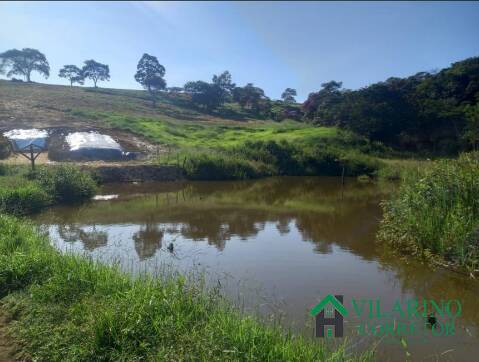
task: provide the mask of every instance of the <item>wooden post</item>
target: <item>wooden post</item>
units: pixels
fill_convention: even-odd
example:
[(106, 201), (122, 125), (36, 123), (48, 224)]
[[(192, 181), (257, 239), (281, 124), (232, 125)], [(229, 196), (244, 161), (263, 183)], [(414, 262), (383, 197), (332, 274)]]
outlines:
[(33, 146), (34, 145), (30, 144), (30, 157), (32, 169), (33, 172), (35, 169), (35, 159), (34, 155)]

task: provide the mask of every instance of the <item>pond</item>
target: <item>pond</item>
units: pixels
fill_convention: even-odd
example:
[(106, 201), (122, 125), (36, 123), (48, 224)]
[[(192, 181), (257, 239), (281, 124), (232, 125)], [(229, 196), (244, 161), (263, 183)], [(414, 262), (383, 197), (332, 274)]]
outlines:
[(266, 316), (272, 314), (285, 326), (309, 336), (314, 335), (314, 319), (308, 312), (325, 294), (343, 295), (345, 304), (351, 305), (351, 299), (380, 300), (382, 310), (391, 310), (397, 300), (405, 301), (409, 299), (460, 300), (463, 313), (454, 321), (455, 332), (426, 338), (413, 336), (409, 338), (382, 338), (372, 335), (358, 336), (358, 321), (345, 316), (345, 333), (352, 349), (361, 349), (378, 342), (378, 355), (381, 360), (404, 360), (407, 352), (419, 360), (468, 360), (479, 351), (477, 326), (479, 322), (479, 283), (463, 275), (440, 269), (432, 269), (413, 260), (391, 256), (375, 239), (381, 215), (380, 201), (388, 197), (395, 185), (378, 183), (362, 183), (347, 178), (343, 187), (339, 178), (317, 177), (280, 177), (253, 181), (229, 182), (184, 182), (105, 185), (92, 203), (75, 207), (55, 207), (34, 218), (50, 236), (59, 249), (85, 253), (106, 262), (117, 262), (127, 271), (134, 273), (148, 271), (154, 274), (163, 265), (185, 272), (203, 273), (208, 285), (218, 285), (229, 298), (246, 311)]

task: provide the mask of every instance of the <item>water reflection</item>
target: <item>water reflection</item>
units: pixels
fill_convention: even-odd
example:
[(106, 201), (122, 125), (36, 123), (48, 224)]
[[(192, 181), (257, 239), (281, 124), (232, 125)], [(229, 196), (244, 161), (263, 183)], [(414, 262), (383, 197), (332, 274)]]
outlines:
[(80, 241), (83, 243), (84, 249), (88, 251), (92, 251), (97, 248), (108, 245), (108, 235), (106, 231), (102, 231), (96, 230), (95, 225), (86, 229), (81, 228), (73, 224), (58, 224), (58, 233), (63, 240), (67, 242), (71, 242)]
[[(95, 230), (95, 226), (125, 224), (139, 226), (133, 237), (140, 260), (151, 257), (162, 247), (162, 240), (165, 234), (177, 234), (183, 238), (195, 241), (206, 241), (221, 251), (225, 248), (227, 241), (237, 237), (245, 241), (253, 239), (264, 230), (266, 223), (274, 223), (280, 235), (288, 235), (293, 227), (301, 233), (303, 241), (315, 242), (317, 253), (330, 253), (329, 243), (340, 243), (342, 247), (361, 252), (366, 258), (371, 257), (370, 245), (365, 245), (364, 240), (372, 240), (379, 215), (378, 200), (387, 189), (382, 190), (375, 186), (352, 182), (346, 186), (342, 197), (335, 178), (287, 178), (262, 180), (254, 182), (158, 184), (126, 185), (111, 185), (102, 190), (106, 194), (119, 194), (117, 199), (92, 203), (79, 209), (64, 207), (53, 209), (39, 217), (39, 222), (52, 225), (56, 224), (61, 238), (67, 242), (83, 241), (85, 249), (90, 250), (107, 245), (107, 235)], [(169, 225), (179, 225), (169, 230), (163, 230)], [(90, 232), (85, 229), (94, 227)]]
[(159, 225), (153, 222), (149, 222), (142, 226), (140, 226), (140, 230), (133, 234), (133, 238), (136, 252), (141, 260), (147, 259), (153, 257), (158, 249), (162, 248), (162, 240), (164, 235), (164, 231), (160, 229)]

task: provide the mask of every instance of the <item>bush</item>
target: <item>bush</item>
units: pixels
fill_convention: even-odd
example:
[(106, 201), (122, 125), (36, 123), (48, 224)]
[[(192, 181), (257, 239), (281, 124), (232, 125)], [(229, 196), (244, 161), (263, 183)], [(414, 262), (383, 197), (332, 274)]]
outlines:
[(9, 142), (4, 136), (0, 134), (0, 159), (5, 159), (9, 157), (11, 153), (11, 149), (9, 143)]
[(218, 180), (241, 179), (250, 179), (269, 175), (268, 171), (264, 165), (251, 161), (237, 157), (226, 155), (199, 154), (194, 156), (190, 156), (184, 166), (185, 172), (189, 179), (200, 180)]
[(246, 142), (244, 145), (233, 150), (233, 153), (238, 154), (247, 159), (251, 159), (268, 165), (274, 170), (273, 173), (277, 175), (298, 175), (341, 176), (344, 166), (346, 176), (373, 175), (381, 165), (379, 161), (363, 154), (351, 151), (347, 153), (343, 150), (325, 145), (303, 146), (296, 146), (289, 142), (284, 141), (278, 142), (271, 141), (265, 142)]
[(36, 212), (49, 205), (51, 200), (46, 192), (38, 185), (34, 183), (28, 183), (18, 186), (2, 187), (0, 190), (0, 213), (7, 213), (17, 215), (23, 215)]
[(82, 171), (77, 167), (70, 165), (63, 165), (61, 166), (41, 168), (39, 172), (34, 175), (35, 179), (46, 191), (50, 195), (56, 203), (71, 203), (80, 201), (91, 198), (96, 193), (96, 184), (90, 174)]
[(186, 175), (190, 179), (213, 180), (246, 179), (278, 175), (301, 176), (341, 176), (344, 168), (344, 176), (357, 176), (362, 175), (375, 176), (379, 168), (383, 166), (382, 162), (374, 158), (351, 150), (347, 152), (343, 149), (325, 145), (307, 145), (297, 146), (290, 142), (283, 140), (279, 142), (271, 141), (248, 141), (241, 145), (230, 148), (196, 152), (178, 153), (177, 160), (184, 159), (183, 167)]
[(468, 267), (476, 269), (479, 259), (479, 154), (464, 154), (457, 160), (444, 160), (435, 162), (429, 167), (415, 173), (411, 173), (406, 176), (397, 194), (389, 201), (383, 203), (384, 214), (379, 233), (379, 239), (391, 245), (404, 253), (415, 254), (428, 258), (436, 256), (456, 265)]
[(8, 168), (5, 164), (1, 164), (0, 162), (0, 176), (3, 176), (7, 174), (8, 172)]

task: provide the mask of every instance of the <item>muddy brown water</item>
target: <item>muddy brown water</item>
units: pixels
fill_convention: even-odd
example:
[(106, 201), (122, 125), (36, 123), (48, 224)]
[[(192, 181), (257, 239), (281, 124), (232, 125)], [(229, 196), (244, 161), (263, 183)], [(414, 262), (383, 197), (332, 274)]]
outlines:
[[(461, 315), (454, 319), (454, 330), (447, 335), (424, 327), (416, 335), (405, 337), (369, 333), (358, 335), (360, 323), (367, 321), (377, 329), (382, 327), (378, 321), (354, 318), (352, 314), (344, 318), (345, 334), (351, 351), (377, 345), (378, 360), (404, 360), (408, 354), (415, 360), (437, 360), (474, 361), (479, 354), (478, 326), (479, 322), (479, 282), (454, 272), (431, 268), (412, 260), (393, 257), (377, 243), (375, 237), (381, 215), (380, 201), (388, 197), (396, 186), (390, 184), (360, 183), (355, 180), (347, 180), (343, 188), (339, 179), (323, 177), (286, 177), (243, 182), (184, 182), (105, 185), (101, 190), (102, 198), (82, 206), (53, 208), (34, 218), (49, 235), (58, 249), (85, 253), (106, 262), (119, 262), (126, 271), (136, 273), (145, 271), (155, 273), (164, 266), (188, 273), (202, 274), (209, 285), (220, 285), (225, 294), (247, 312), (267, 316), (272, 315), (286, 327), (308, 336), (314, 336), (314, 321), (308, 310), (327, 294), (343, 295), (345, 304), (351, 311), (352, 299), (380, 300), (381, 311), (392, 311), (397, 300), (404, 304), (413, 299), (459, 300), (462, 307)], [(407, 317), (398, 316), (389, 321), (408, 323)], [(339, 343), (344, 338), (329, 338), (327, 344)], [(420, 326), (426, 323), (419, 318)]]

